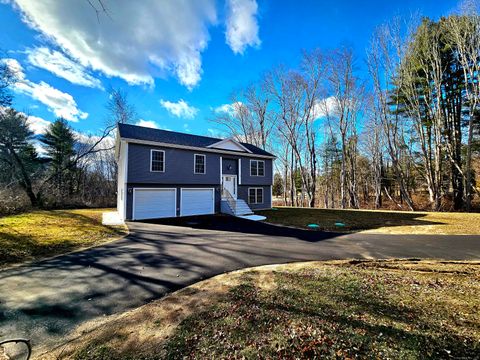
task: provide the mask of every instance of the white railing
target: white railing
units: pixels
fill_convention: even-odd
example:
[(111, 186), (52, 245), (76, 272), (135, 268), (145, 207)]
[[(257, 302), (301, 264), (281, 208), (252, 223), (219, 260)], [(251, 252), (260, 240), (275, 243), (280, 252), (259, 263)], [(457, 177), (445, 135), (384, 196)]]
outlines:
[(229, 190), (222, 186), (222, 199), (225, 199), (228, 203), (233, 212), (233, 215), (236, 215), (237, 211), (236, 212), (237, 204), (237, 203), (235, 199), (229, 191)]

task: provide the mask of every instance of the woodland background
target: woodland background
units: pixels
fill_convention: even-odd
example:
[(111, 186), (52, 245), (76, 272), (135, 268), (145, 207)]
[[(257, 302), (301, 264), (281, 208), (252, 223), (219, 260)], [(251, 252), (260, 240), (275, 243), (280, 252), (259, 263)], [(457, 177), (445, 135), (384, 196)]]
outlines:
[[(211, 120), (227, 135), (271, 151), (276, 155), (273, 193), (276, 205), (329, 208), (352, 208), (454, 211), (474, 211), (479, 209), (480, 141), (480, 17), (475, 6), (467, 2), (461, 12), (434, 21), (428, 18), (395, 19), (377, 28), (363, 59), (356, 59), (348, 46), (327, 50), (316, 49), (303, 52), (298, 66), (292, 68), (280, 65), (266, 73), (254, 83), (232, 93), (232, 104), (223, 113), (212, 113)], [(114, 151), (116, 123), (136, 123), (136, 104), (131, 103), (126, 92), (121, 89), (111, 89), (105, 112), (105, 123), (101, 134), (84, 134), (74, 131), (64, 119), (57, 119), (42, 136), (35, 136), (30, 127), (28, 115), (13, 107), (12, 85), (17, 81), (15, 70), (0, 60), (0, 215), (37, 208), (100, 207), (115, 206), (117, 169)], [(365, 65), (369, 72), (359, 72), (359, 65)]]

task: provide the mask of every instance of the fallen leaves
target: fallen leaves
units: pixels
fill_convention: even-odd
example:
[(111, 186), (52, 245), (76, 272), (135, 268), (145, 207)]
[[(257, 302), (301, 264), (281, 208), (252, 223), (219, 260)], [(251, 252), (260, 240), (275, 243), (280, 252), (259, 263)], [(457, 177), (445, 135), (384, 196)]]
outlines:
[(162, 347), (163, 352), (151, 358), (191, 359), (196, 358), (234, 359), (355, 359), (363, 358), (382, 359), (425, 358), (438, 359), (455, 357), (472, 358), (480, 353), (480, 267), (470, 263), (462, 264), (415, 260), (411, 261), (373, 261), (357, 263), (340, 262), (307, 264), (303, 266), (286, 266), (268, 273), (274, 286), (263, 287), (261, 283), (267, 271), (247, 273), (228, 291), (227, 295), (214, 305), (199, 309), (183, 321)]

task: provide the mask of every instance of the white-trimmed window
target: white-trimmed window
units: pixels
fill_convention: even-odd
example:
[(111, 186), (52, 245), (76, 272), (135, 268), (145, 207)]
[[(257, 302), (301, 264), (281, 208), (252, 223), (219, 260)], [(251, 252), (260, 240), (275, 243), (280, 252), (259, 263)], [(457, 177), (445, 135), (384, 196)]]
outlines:
[(164, 172), (165, 170), (165, 152), (162, 150), (151, 150), (151, 162), (150, 171), (153, 172)]
[(205, 174), (206, 172), (206, 155), (198, 154), (194, 154), (194, 173), (197, 174)]
[(250, 176), (264, 176), (265, 168), (265, 162), (262, 160), (250, 160)]
[(249, 188), (248, 191), (248, 202), (251, 204), (263, 204), (263, 188)]

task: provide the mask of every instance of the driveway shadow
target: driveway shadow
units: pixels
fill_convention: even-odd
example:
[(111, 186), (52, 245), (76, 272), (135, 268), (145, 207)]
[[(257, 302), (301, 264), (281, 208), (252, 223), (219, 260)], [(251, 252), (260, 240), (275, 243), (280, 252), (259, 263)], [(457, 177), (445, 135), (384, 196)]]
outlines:
[(301, 229), (276, 225), (259, 221), (254, 221), (226, 215), (206, 215), (204, 216), (199, 216), (185, 217), (162, 219), (144, 220), (140, 222), (146, 223), (175, 226), (206, 230), (231, 232), (238, 233), (262, 235), (277, 237), (286, 237), (295, 238), (303, 241), (312, 242), (317, 242), (334, 238), (340, 236), (345, 235), (345, 233)]

